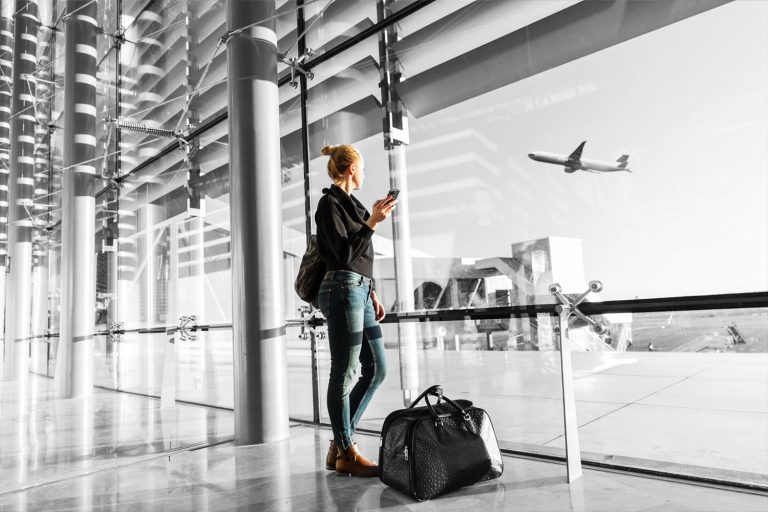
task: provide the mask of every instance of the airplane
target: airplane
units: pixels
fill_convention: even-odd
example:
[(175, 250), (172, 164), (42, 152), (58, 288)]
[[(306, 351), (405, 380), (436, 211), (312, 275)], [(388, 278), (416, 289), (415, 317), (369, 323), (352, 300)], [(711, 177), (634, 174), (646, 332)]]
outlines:
[(615, 163), (610, 163), (586, 159), (582, 159), (581, 157), (586, 141), (583, 141), (574, 152), (567, 156), (543, 152), (535, 152), (528, 155), (532, 160), (541, 162), (554, 164), (563, 165), (565, 173), (572, 173), (579, 170), (590, 172), (617, 172), (622, 171), (631, 172), (628, 166), (629, 155), (621, 155)]

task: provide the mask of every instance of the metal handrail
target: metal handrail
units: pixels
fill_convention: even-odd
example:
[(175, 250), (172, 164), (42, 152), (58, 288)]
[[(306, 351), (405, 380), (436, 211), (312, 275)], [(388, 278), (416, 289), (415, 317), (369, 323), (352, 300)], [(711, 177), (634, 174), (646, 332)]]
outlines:
[[(688, 296), (665, 298), (637, 299), (599, 302), (584, 302), (579, 305), (585, 315), (621, 313), (640, 313), (751, 308), (768, 307), (768, 292), (755, 292), (753, 293), (725, 294), (698, 296)], [(556, 314), (557, 303), (522, 306), (511, 306), (441, 310), (430, 310), (388, 313), (382, 323), (393, 323), (412, 320), (427, 321), (451, 321), (487, 319), (502, 319), (512, 317), (534, 316), (540, 314)]]
[[(579, 306), (585, 315), (624, 313), (641, 313), (755, 308), (768, 307), (768, 292), (754, 292), (750, 293), (724, 294), (662, 298), (638, 299), (597, 302), (584, 302)], [(557, 315), (556, 303), (519, 306), (433, 310), (422, 310), (388, 313), (381, 323), (396, 323), (408, 321), (451, 321), (504, 319), (512, 317), (536, 316), (542, 314)], [(111, 332), (118, 334), (136, 333), (141, 334), (156, 334), (176, 330), (179, 326), (157, 326), (148, 328), (118, 329)], [(305, 323), (311, 327), (321, 327), (327, 322), (321, 317), (314, 317), (308, 320), (296, 319), (285, 319), (286, 326), (297, 326)], [(218, 323), (216, 324), (202, 324), (189, 327), (190, 331), (207, 331), (233, 329), (233, 323)], [(59, 337), (61, 333), (47, 333), (35, 337)], [(110, 331), (95, 331), (94, 336), (110, 335)]]

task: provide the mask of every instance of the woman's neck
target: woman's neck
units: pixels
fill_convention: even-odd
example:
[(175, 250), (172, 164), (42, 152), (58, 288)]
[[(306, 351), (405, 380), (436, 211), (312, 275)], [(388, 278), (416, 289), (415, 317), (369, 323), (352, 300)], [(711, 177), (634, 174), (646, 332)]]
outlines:
[(353, 188), (353, 186), (351, 182), (344, 182), (342, 183), (338, 182), (334, 182), (335, 185), (349, 195), (351, 195)]

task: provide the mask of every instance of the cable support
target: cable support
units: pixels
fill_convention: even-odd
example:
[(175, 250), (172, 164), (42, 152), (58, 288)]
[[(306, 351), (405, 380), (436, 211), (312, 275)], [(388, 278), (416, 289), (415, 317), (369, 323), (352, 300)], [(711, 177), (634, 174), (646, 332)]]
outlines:
[(144, 133), (156, 136), (155, 137), (176, 139), (178, 136), (174, 131), (163, 129), (153, 128), (143, 124), (124, 121), (119, 121), (116, 119), (112, 118), (107, 121), (112, 125), (122, 129), (139, 133)]
[(118, 50), (120, 46), (124, 43), (129, 43), (137, 45), (137, 42), (129, 40), (125, 38), (125, 29), (121, 31), (119, 30), (113, 33), (110, 33), (105, 30), (104, 27), (98, 27), (97, 30), (104, 35), (112, 38), (114, 42), (97, 63), (97, 68), (99, 68), (102, 64), (109, 56), (113, 50)]
[[(314, 25), (323, 15), (330, 5), (336, 1), (334, 0), (330, 0), (323, 8), (315, 17), (315, 18), (303, 32), (299, 34), (294, 41), (282, 54), (282, 55), (278, 57), (282, 60), (298, 41), (305, 36)], [(308, 53), (312, 50), (307, 49)], [(309, 53), (310, 55), (313, 53)]]
[(65, 53), (62, 53), (55, 58), (50, 59), (47, 64), (37, 67), (31, 74), (35, 76), (42, 71), (46, 70), (47, 68), (51, 67), (65, 57)]
[[(104, 57), (97, 62), (97, 67), (99, 67), (112, 50), (117, 48), (121, 44), (127, 42), (138, 46), (138, 42), (126, 39), (125, 36), (126, 32), (137, 22), (146, 9), (152, 2), (152, 0), (150, 0), (126, 27), (120, 28), (114, 33), (109, 33), (102, 27), (98, 27), (102, 34), (112, 38), (115, 42), (107, 52)], [(170, 27), (166, 27), (156, 32), (161, 32)], [(176, 22), (170, 26), (172, 26), (180, 22)]]
[(69, 13), (63, 14), (60, 17), (54, 25), (55, 26), (57, 26), (60, 21), (62, 21), (67, 22), (74, 14), (88, 6), (96, 2), (96, 0), (90, 0), (90, 1), (85, 4), (84, 4), (73, 11)]
[[(186, 98), (188, 94), (184, 94), (169, 99), (165, 101), (147, 108), (132, 113), (132, 116), (138, 116), (142, 114), (150, 111), (157, 108), (174, 102)], [(197, 93), (202, 92), (218, 85), (227, 81), (228, 79), (224, 78), (193, 91), (193, 93)]]
[[(8, 77), (3, 70), (4, 67), (7, 67), (5, 66), (0, 66), (0, 73), (1, 75), (10, 78), (12, 77)], [(9, 86), (9, 90), (11, 89), (11, 85), (9, 83), (8, 88)], [(10, 68), (13, 66), (8, 66)]]
[(59, 83), (54, 81), (46, 80), (38, 77), (34, 75), (35, 72), (28, 74), (21, 74), (20, 77), (24, 80), (31, 80), (37, 82), (41, 82), (54, 85), (63, 86), (63, 83)]
[[(36, 99), (32, 103), (33, 110), (35, 119), (39, 121), (39, 116), (37, 106), (38, 101), (45, 101), (49, 98), (37, 98), (36, 91), (33, 92), (31, 88), (31, 82), (37, 80), (33, 77), (29, 78), (29, 75), (26, 75), (28, 78), (23, 80), (26, 85), (28, 90), (29, 95)], [(23, 74), (19, 76), (25, 76)]]
[(102, 164), (102, 168), (101, 177), (107, 179), (111, 179), (106, 174), (107, 169), (108, 157), (106, 151), (108, 151), (114, 126), (114, 125), (110, 124), (108, 129), (107, 138), (105, 145), (105, 151), (104, 159)]
[(182, 124), (187, 116), (192, 101), (199, 91), (206, 76), (220, 47), (231, 37), (236, 34), (228, 35), (229, 33), (221, 37), (218, 41), (213, 53), (208, 61), (200, 78), (195, 88), (187, 99), (184, 110), (174, 130), (174, 133), (180, 133), (181, 124)]
[(128, 31), (131, 28), (138, 22), (143, 13), (147, 11), (147, 10), (152, 4), (155, 0), (148, 0), (135, 16), (129, 25), (124, 28), (123, 31), (124, 32)]
[(39, 196), (36, 196), (35, 199), (43, 199), (57, 195), (62, 193), (62, 190), (58, 190), (48, 194)]
[[(9, 115), (9, 120), (13, 119), (19, 115), (33, 108), (36, 114), (36, 105), (37, 101), (46, 101), (54, 97), (55, 93), (51, 92), (48, 96), (44, 96), (40, 98), (36, 99), (36, 101), (31, 103), (32, 105), (21, 110), (10, 116)], [(37, 117), (35, 114), (35, 118)]]
[[(54, 123), (49, 120), (47, 124), (47, 134), (42, 138), (40, 140), (36, 145), (33, 150), (33, 156), (39, 150), (46, 138), (50, 138), (55, 131), (58, 127)], [(49, 144), (50, 146), (50, 141)]]
[(228, 147), (228, 143), (222, 142), (213, 138), (209, 138), (201, 137), (197, 140), (199, 140), (201, 144), (205, 143), (205, 145), (217, 144), (226, 147)]
[[(157, 138), (151, 139), (132, 146), (127, 148), (121, 149), (113, 152), (107, 153), (107, 156), (111, 156), (119, 154), (149, 144), (157, 142), (161, 138), (159, 137)], [(90, 163), (95, 162), (105, 157), (101, 155), (91, 159), (86, 160), (58, 169), (57, 173), (62, 173), (72, 168)]]
[[(228, 31), (220, 37), (214, 50), (206, 65), (202, 74), (195, 88), (189, 96), (182, 115), (179, 120), (173, 133), (180, 133), (181, 126), (188, 113), (192, 101), (199, 92), (203, 82), (221, 46), (226, 45), (231, 38), (240, 35), (246, 30), (265, 22), (285, 15), (286, 11), (282, 13), (269, 17), (239, 28)], [(330, 0), (323, 8), (306, 30), (299, 34), (295, 41), (291, 44), (287, 50), (278, 56), (279, 60), (285, 63), (291, 67), (292, 80), (291, 85), (295, 88), (298, 84), (295, 80), (295, 71), (299, 71), (311, 80), (314, 74), (303, 69), (300, 64), (305, 61), (308, 56), (314, 54), (310, 49), (303, 55), (299, 57), (290, 59), (286, 59), (285, 55), (312, 27), (322, 16), (325, 11), (336, 0)], [(294, 10), (303, 9), (307, 5), (322, 0), (313, 0), (301, 6), (297, 6)]]
[(59, 30), (58, 29), (57, 27), (65, 15), (66, 13), (66, 5), (65, 5), (55, 22), (51, 23), (53, 24), (48, 26), (48, 28), (50, 28), (55, 31)]
[(110, 51), (116, 47), (116, 45), (126, 43), (137, 44), (137, 42), (129, 40), (125, 38), (125, 31), (118, 30), (114, 32), (110, 32), (103, 26), (99, 26), (95, 28), (97, 32), (105, 36), (112, 38), (115, 43), (110, 49)]
[[(33, 225), (33, 227), (40, 227), (34, 217), (33, 217), (26, 204), (23, 205), (23, 206), (29, 218)], [(48, 212), (44, 212), (46, 213), (38, 214), (37, 217), (48, 214)], [(20, 220), (16, 222), (21, 222), (21, 220)]]
[(166, 31), (172, 27), (179, 24), (185, 24), (187, 20), (180, 20), (173, 23), (163, 28), (150, 33), (142, 35), (137, 41), (133, 42), (134, 41), (128, 41), (134, 44), (140, 44), (144, 43), (143, 39), (149, 39), (156, 35), (160, 34)]
[(19, 14), (23, 10), (27, 8), (29, 4), (25, 4), (18, 10), (12, 15), (12, 19), (15, 19)]

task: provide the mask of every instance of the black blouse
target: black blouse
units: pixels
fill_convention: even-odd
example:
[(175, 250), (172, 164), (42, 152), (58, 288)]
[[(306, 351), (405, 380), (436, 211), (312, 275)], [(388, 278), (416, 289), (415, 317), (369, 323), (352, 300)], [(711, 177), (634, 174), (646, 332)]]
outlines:
[(374, 252), (371, 238), (374, 232), (366, 223), (371, 215), (358, 199), (335, 185), (331, 185), (330, 189), (323, 189), (323, 196), (319, 201), (315, 216), (317, 228), (317, 243), (319, 255), (325, 263), (328, 270), (346, 270), (353, 271), (372, 278)]

